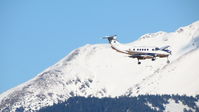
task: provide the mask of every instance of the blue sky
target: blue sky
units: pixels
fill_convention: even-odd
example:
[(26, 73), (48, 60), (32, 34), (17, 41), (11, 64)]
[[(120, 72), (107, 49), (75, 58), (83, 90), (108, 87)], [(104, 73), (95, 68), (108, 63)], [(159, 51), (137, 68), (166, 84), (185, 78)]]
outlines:
[(86, 44), (107, 43), (99, 38), (103, 36), (116, 34), (119, 36), (119, 40), (124, 43), (134, 41), (144, 34), (160, 31), (173, 32), (178, 28), (192, 23), (193, 22), (199, 20), (199, 13), (198, 0), (1, 0), (0, 3), (0, 93), (1, 93), (26, 81), (29, 80), (48, 67), (54, 64), (69, 53), (72, 50)]

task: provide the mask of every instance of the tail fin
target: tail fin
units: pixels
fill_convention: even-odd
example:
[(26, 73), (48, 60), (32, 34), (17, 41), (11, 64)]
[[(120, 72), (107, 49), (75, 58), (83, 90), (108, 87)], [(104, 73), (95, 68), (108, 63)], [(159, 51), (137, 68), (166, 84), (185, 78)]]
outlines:
[(110, 44), (112, 40), (116, 40), (117, 39), (117, 35), (112, 35), (114, 36), (106, 36), (102, 38), (104, 39), (108, 39), (108, 40)]

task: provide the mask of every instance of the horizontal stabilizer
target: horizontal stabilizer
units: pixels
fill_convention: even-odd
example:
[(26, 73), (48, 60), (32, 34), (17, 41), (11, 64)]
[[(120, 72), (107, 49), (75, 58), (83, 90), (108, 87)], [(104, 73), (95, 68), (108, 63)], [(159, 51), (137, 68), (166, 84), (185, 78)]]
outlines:
[(106, 36), (101, 39), (108, 39), (108, 40), (110, 44), (112, 40), (116, 40), (117, 39), (117, 35), (112, 35), (114, 36)]
[(114, 35), (110, 36), (106, 36), (101, 39), (117, 39), (117, 35)]

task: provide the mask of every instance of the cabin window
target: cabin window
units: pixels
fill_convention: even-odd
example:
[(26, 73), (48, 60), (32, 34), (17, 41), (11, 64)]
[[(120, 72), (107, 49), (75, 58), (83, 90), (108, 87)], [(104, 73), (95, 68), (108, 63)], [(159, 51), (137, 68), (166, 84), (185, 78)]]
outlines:
[(132, 50), (135, 51), (135, 49)]
[(154, 49), (151, 50), (154, 51)]
[(159, 50), (159, 48), (155, 48), (155, 50)]

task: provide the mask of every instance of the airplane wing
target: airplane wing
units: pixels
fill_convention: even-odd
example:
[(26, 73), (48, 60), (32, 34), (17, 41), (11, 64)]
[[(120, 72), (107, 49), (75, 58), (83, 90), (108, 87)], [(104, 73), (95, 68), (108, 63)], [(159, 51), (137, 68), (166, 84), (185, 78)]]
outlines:
[(143, 59), (150, 59), (155, 57), (155, 53), (143, 53), (145, 54), (141, 53), (143, 54), (135, 54), (128, 57), (134, 58)]

